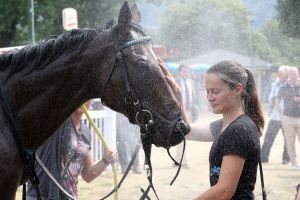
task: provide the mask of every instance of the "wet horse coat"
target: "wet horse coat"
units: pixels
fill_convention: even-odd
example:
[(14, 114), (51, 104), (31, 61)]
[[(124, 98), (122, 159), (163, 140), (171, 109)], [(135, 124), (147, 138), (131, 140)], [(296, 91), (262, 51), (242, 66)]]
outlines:
[[(98, 98), (105, 99), (105, 103), (111, 108), (126, 115), (133, 123), (137, 123), (130, 112), (131, 106), (128, 106), (124, 100), (127, 94), (124, 88), (123, 71), (116, 62), (116, 47), (128, 41), (146, 36), (138, 25), (132, 25), (132, 16), (136, 16), (125, 1), (120, 11), (118, 23), (107, 27), (102, 30), (86, 29), (73, 30), (56, 37), (50, 38), (38, 44), (32, 45), (19, 50), (13, 51), (0, 55), (0, 74), (1, 88), (8, 104), (15, 114), (15, 127), (26, 148), (34, 150), (46, 141), (67, 118), (76, 109), (83, 103), (92, 98)], [(154, 111), (153, 118), (158, 128), (151, 136), (151, 140), (155, 145), (167, 148), (180, 142), (183, 138), (178, 136), (180, 131), (177, 122), (183, 119), (181, 109), (157, 64), (156, 58), (149, 44), (138, 44), (121, 50), (123, 56), (122, 60), (126, 68), (131, 85), (138, 96), (143, 108), (148, 108)], [(23, 169), (23, 164), (15, 141), (12, 134), (12, 128), (3, 112), (4, 107), (0, 106), (0, 128), (1, 132), (0, 149), (0, 197), (4, 200), (13, 199), (17, 188), (20, 183)], [(186, 134), (188, 130), (181, 131)]]

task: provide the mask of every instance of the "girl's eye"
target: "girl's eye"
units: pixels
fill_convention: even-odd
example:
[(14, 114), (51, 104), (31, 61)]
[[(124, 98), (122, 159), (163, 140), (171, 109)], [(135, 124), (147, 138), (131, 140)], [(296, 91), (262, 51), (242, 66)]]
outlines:
[(207, 90), (207, 95), (209, 93), (214, 94), (218, 94), (219, 92), (219, 90), (214, 89), (212, 90)]

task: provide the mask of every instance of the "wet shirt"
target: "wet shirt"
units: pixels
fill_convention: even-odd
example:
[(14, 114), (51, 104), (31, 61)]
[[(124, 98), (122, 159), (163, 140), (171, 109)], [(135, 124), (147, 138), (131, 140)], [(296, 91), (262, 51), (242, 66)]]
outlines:
[(217, 183), (219, 178), (223, 157), (227, 155), (237, 155), (246, 160), (245, 161), (241, 176), (236, 190), (232, 199), (235, 200), (250, 200), (254, 199), (253, 191), (255, 187), (256, 177), (257, 171), (257, 167), (259, 160), (260, 150), (259, 135), (258, 130), (256, 126), (252, 120), (247, 115), (243, 114), (234, 121), (222, 132), (221, 132), (223, 121), (219, 120), (212, 122), (210, 126), (214, 139), (211, 149), (209, 157), (210, 167), (210, 183), (212, 187)]
[(299, 118), (300, 116), (300, 105), (298, 102), (294, 101), (294, 97), (299, 97), (300, 95), (300, 85), (291, 86), (290, 84), (285, 84), (284, 86), (280, 87), (279, 94), (278, 92), (278, 97), (279, 99), (283, 99), (284, 103), (283, 114), (286, 116), (295, 118)]

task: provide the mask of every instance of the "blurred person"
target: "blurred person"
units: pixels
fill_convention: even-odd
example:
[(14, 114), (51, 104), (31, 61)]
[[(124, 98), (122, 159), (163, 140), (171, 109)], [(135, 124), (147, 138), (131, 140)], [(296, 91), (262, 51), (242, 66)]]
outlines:
[[(81, 118), (84, 112), (81, 108), (78, 108), (58, 129), (55, 134), (48, 139), (46, 143), (37, 149), (36, 154), (59, 183), (69, 194), (76, 198), (78, 197), (78, 191), (77, 187), (79, 174), (83, 180), (89, 183), (101, 174), (106, 169), (108, 165), (114, 163), (117, 159), (117, 151), (106, 151), (103, 156), (102, 160), (96, 162), (93, 158), (93, 154), (91, 150), (91, 131), (81, 122)], [(41, 193), (42, 199), (61, 200), (65, 200), (69, 199), (55, 184), (38, 164), (35, 169), (40, 182), (39, 186)], [(27, 184), (27, 193), (26, 198), (29, 200), (36, 200), (37, 198), (35, 189), (29, 181)], [(92, 99), (86, 103), (87, 108), (91, 107)]]
[(182, 92), (181, 99), (182, 97), (182, 103), (183, 109), (184, 109), (189, 121), (193, 121), (192, 110), (194, 101), (194, 84), (192, 79), (190, 78), (191, 74), (189, 66), (185, 65), (186, 64), (181, 64), (178, 69), (179, 73), (179, 75), (177, 79), (175, 79), (181, 88)]
[[(136, 147), (136, 145), (140, 143), (140, 130), (139, 126), (130, 123), (126, 117), (122, 114), (121, 113), (117, 113), (117, 121), (116, 132), (117, 148), (119, 159), (119, 163), (121, 167), (121, 171), (123, 174), (126, 170), (128, 166), (133, 154)], [(131, 170), (132, 168), (133, 173), (141, 174), (140, 166), (139, 157), (139, 153), (138, 153), (133, 164)]]
[[(271, 90), (269, 95), (269, 99), (270, 111), (269, 115), (270, 119), (267, 128), (265, 135), (264, 140), (261, 151), (261, 161), (266, 164), (269, 160), (270, 151), (272, 147), (274, 141), (280, 129), (281, 129), (283, 133), (283, 128), (282, 130), (280, 115), (275, 107), (275, 99), (278, 94), (280, 87), (286, 84), (287, 78), (288, 78), (287, 73), (288, 66), (282, 66), (278, 68), (276, 80), (273, 82)], [(290, 160), (288, 155), (286, 142), (284, 133), (284, 148), (282, 156), (282, 162), (283, 164), (287, 164)], [(281, 110), (283, 107), (283, 101), (280, 102)]]
[[(222, 114), (222, 119), (210, 123), (200, 122), (191, 124), (191, 131), (185, 138), (197, 141), (213, 141), (209, 157), (210, 167), (210, 180), (211, 188), (198, 196), (196, 200), (207, 199), (215, 200), (218, 199), (236, 199), (251, 200), (255, 198), (253, 192), (255, 187), (258, 164), (260, 160), (260, 143), (259, 138), (263, 131), (264, 121), (262, 114), (261, 104), (257, 95), (257, 90), (253, 75), (250, 71), (234, 61), (222, 61), (209, 68), (205, 77), (205, 86), (207, 93), (207, 98), (215, 114)], [(180, 89), (163, 63), (159, 59), (159, 65), (163, 71), (170, 86), (175, 93), (181, 93)]]
[[(181, 100), (182, 106), (186, 114), (187, 119), (191, 122), (193, 121), (193, 110), (192, 112), (194, 101), (194, 84), (192, 79), (190, 78), (191, 74), (189, 66), (185, 65), (186, 64), (181, 64), (178, 69), (179, 73), (179, 78), (175, 79), (179, 85), (182, 91), (181, 96)], [(181, 143), (175, 147), (176, 150), (175, 159), (178, 163), (180, 161), (182, 156), (183, 150), (183, 143)], [(183, 168), (187, 168), (188, 170), (189, 166), (187, 156), (185, 153), (183, 157), (182, 164)]]
[[(300, 91), (299, 72), (296, 67), (291, 67), (287, 70), (288, 78), (287, 84), (283, 85), (280, 89), (278, 95), (276, 99), (276, 107), (279, 113), (281, 114), (282, 124), (286, 140), (288, 152), (290, 159), (291, 163), (291, 167), (295, 170), (299, 168), (296, 159), (295, 140), (297, 135), (299, 143), (300, 141)], [(282, 110), (280, 103), (281, 98), (285, 102)]]

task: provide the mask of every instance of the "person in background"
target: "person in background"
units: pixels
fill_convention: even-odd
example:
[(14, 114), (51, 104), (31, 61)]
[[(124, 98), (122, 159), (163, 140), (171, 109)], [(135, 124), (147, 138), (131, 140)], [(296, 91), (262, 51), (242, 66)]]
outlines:
[[(188, 121), (192, 122), (193, 120), (193, 112), (192, 112), (194, 101), (194, 88), (194, 84), (191, 78), (190, 77), (190, 69), (187, 65), (183, 64), (181, 64), (178, 69), (179, 73), (179, 76), (176, 80), (180, 87), (182, 91), (181, 95), (182, 105), (183, 108), (187, 117)], [(175, 147), (176, 151), (175, 158), (178, 163), (181, 159), (183, 151), (183, 143), (181, 143)], [(187, 156), (188, 155), (184, 154), (182, 162), (182, 167), (188, 169), (189, 167)]]
[[(103, 156), (102, 160), (96, 162), (93, 158), (93, 154), (91, 150), (91, 134), (89, 129), (85, 125), (81, 123), (81, 118), (84, 112), (81, 108), (78, 108), (59, 128), (54, 135), (49, 138), (45, 144), (38, 148), (36, 154), (41, 160), (54, 177), (67, 192), (74, 197), (78, 199), (78, 191), (77, 186), (78, 182), (78, 178), (81, 174), (82, 179), (87, 182), (90, 182), (100, 175), (107, 167), (108, 165), (113, 163), (117, 160), (118, 156), (116, 151), (106, 151)], [(36, 172), (40, 182), (39, 187), (42, 195), (42, 199), (61, 200), (69, 199), (55, 184), (38, 164), (36, 167)], [(37, 200), (35, 188), (29, 182), (27, 185), (27, 193), (26, 198), (29, 200)], [(92, 103), (92, 99), (86, 103), (88, 109)]]
[[(291, 162), (291, 167), (295, 170), (299, 169), (296, 159), (296, 154), (295, 143), (296, 135), (298, 138), (299, 143), (300, 141), (300, 91), (299, 72), (296, 67), (290, 67), (287, 72), (288, 74), (288, 79), (287, 84), (283, 85), (280, 89), (276, 98), (276, 107), (281, 116), (283, 128), (286, 140), (288, 152)], [(284, 105), (282, 110), (279, 102), (283, 99)]]
[(178, 69), (179, 73), (178, 79), (175, 79), (179, 85), (182, 91), (181, 95), (182, 101), (182, 105), (185, 112), (187, 116), (189, 121), (193, 121), (192, 112), (193, 103), (194, 90), (193, 86), (194, 86), (193, 80), (190, 78), (191, 74), (190, 69), (187, 65), (183, 64), (181, 64)]
[[(222, 114), (222, 119), (210, 123), (206, 123), (202, 121), (198, 123), (190, 123), (191, 131), (185, 138), (197, 141), (213, 141), (209, 157), (210, 169), (209, 175), (211, 187), (207, 190), (195, 198), (195, 200), (237, 199), (250, 200), (254, 199), (253, 191), (255, 187), (258, 164), (260, 160), (260, 143), (259, 138), (263, 132), (264, 122), (262, 111), (261, 104), (257, 95), (257, 90), (253, 75), (250, 71), (234, 61), (222, 61), (209, 68), (205, 77), (205, 86), (207, 93), (207, 98), (215, 114)], [(165, 75), (166, 79), (177, 97), (181, 90), (161, 60), (158, 60), (159, 64)]]
[[(269, 97), (270, 112), (269, 114), (270, 118), (265, 135), (264, 140), (262, 147), (261, 154), (261, 162), (266, 163), (269, 161), (269, 156), (271, 148), (276, 137), (280, 129), (283, 131), (281, 123), (280, 115), (275, 107), (275, 99), (278, 94), (280, 87), (287, 83), (286, 82), (288, 77), (287, 74), (288, 67), (286, 66), (282, 66), (278, 68), (277, 75), (277, 79), (273, 82)], [(284, 148), (282, 156), (282, 162), (283, 164), (287, 164), (290, 160), (288, 155), (286, 142), (284, 134), (283, 133), (284, 139)], [(283, 101), (280, 102), (281, 110), (283, 107)]]
[[(124, 173), (127, 168), (136, 147), (136, 145), (140, 143), (140, 130), (139, 126), (131, 124), (128, 120), (123, 114), (117, 113), (117, 124), (116, 131), (117, 147), (119, 158), (119, 163), (121, 167), (121, 173)], [(140, 164), (139, 159), (139, 153), (138, 153), (132, 166), (132, 170), (134, 174), (135, 173), (140, 174), (141, 172), (139, 164)]]

